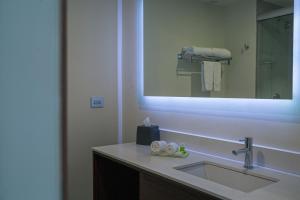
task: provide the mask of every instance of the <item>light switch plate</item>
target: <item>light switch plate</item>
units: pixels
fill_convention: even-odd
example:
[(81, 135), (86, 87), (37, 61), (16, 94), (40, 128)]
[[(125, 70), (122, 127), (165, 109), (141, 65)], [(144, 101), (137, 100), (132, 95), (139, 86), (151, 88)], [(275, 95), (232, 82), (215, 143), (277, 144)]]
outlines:
[(90, 107), (93, 108), (104, 108), (104, 97), (94, 96), (95, 97), (91, 97), (90, 100)]

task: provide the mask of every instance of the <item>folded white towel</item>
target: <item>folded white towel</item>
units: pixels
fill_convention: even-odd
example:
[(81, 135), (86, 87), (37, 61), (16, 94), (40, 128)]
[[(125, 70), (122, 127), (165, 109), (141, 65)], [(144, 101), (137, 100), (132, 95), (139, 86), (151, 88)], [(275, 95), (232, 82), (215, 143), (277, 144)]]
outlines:
[(166, 152), (168, 155), (172, 155), (177, 152), (177, 151), (179, 147), (179, 145), (175, 143), (169, 143), (166, 148)]
[(167, 144), (167, 142), (163, 141), (154, 141), (152, 142), (150, 148), (151, 146), (151, 151), (154, 153), (158, 153), (166, 150)]
[(194, 47), (184, 47), (182, 50), (182, 52), (185, 58), (192, 55), (197, 55), (205, 57), (209, 57), (222, 58), (226, 59), (231, 57), (232, 56), (230, 51), (226, 49), (220, 48), (212, 48)]

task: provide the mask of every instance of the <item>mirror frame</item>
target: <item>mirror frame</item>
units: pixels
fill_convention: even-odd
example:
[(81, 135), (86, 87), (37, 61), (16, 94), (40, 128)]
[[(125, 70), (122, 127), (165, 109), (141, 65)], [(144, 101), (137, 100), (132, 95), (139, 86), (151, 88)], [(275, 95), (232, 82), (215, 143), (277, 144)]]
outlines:
[(143, 44), (144, 40), (144, 33), (143, 22), (144, 18), (143, 13), (143, 0), (137, 0), (137, 46), (137, 84), (139, 104), (141, 108), (163, 111), (173, 112), (190, 113), (223, 116), (252, 118), (257, 119), (267, 119), (285, 121), (293, 121), (300, 122), (300, 68), (299, 70), (300, 62), (300, 1), (294, 0), (294, 45), (293, 68), (293, 99), (289, 100), (268, 99), (222, 98), (185, 97), (144, 96), (144, 48)]

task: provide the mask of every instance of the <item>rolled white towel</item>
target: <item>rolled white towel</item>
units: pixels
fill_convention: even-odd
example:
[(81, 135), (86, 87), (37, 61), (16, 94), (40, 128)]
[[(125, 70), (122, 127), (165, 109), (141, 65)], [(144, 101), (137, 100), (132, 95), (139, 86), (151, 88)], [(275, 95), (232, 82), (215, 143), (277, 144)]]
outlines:
[(212, 48), (194, 47), (185, 47), (181, 50), (185, 58), (186, 57), (189, 55), (197, 55), (207, 57), (211, 57), (222, 58), (226, 59), (227, 58), (231, 58), (232, 56), (230, 51), (226, 49), (220, 48)]
[(151, 151), (154, 153), (158, 153), (166, 150), (167, 144), (167, 142), (163, 141), (153, 141), (150, 146), (151, 147)]
[(229, 58), (233, 57), (232, 56), (231, 53), (232, 52), (226, 49), (220, 48), (212, 48), (212, 53), (214, 57), (221, 58), (226, 58), (224, 59)]
[(179, 147), (179, 145), (175, 143), (169, 143), (166, 148), (166, 152), (168, 155), (172, 155), (177, 152), (177, 151)]

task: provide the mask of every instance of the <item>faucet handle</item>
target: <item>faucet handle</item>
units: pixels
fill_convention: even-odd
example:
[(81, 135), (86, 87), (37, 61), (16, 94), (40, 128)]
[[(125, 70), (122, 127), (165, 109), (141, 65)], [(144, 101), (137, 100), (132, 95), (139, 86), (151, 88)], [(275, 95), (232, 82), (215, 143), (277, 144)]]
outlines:
[(243, 142), (250, 141), (254, 139), (251, 137), (246, 137), (243, 139), (238, 140), (241, 142)]
[(251, 137), (246, 137), (243, 139), (238, 140), (241, 142), (244, 142), (246, 147), (248, 148), (252, 148), (251, 147), (253, 144), (253, 138)]

